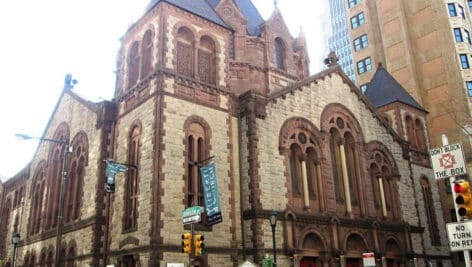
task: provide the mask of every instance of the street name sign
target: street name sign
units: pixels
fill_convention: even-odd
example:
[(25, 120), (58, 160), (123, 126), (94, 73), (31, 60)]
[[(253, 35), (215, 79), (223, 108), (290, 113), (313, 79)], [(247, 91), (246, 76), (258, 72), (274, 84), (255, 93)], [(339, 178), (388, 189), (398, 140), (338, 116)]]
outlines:
[(450, 177), (463, 175), (467, 173), (467, 169), (466, 167), (461, 144), (452, 144), (441, 147), (432, 149), (429, 151), (430, 155), (435, 178), (437, 179), (441, 179)]
[(447, 228), (447, 235), (448, 235), (450, 251), (457, 251), (472, 250), (472, 221), (467, 221), (463, 222), (451, 223), (446, 224)]
[(193, 206), (186, 209), (182, 212), (183, 222), (184, 224), (188, 224), (198, 222), (201, 220), (201, 214), (204, 210), (204, 208), (200, 206)]

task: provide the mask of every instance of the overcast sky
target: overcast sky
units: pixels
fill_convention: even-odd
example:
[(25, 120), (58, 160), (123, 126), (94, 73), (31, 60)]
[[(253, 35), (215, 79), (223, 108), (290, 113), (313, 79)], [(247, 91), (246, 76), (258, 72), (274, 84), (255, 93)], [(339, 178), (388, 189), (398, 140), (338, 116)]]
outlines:
[[(141, 16), (149, 0), (121, 0), (117, 1), (103, 0), (48, 0), (36, 1), (32, 0), (12, 1), (0, 1), (0, 30), (2, 37), (0, 44), (0, 176), (8, 178), (19, 172), (32, 158), (37, 146), (37, 141), (21, 141), (14, 137), (14, 133), (24, 133), (38, 137), (42, 135), (63, 87), (65, 73), (71, 73), (79, 83), (75, 86), (74, 91), (88, 100), (96, 101), (112, 98), (115, 84), (116, 55), (120, 45), (119, 40), (130, 24)], [(293, 36), (298, 36), (301, 26), (307, 38), (311, 74), (322, 70), (322, 59), (328, 54), (327, 43), (329, 27), (329, 13), (328, 0), (278, 0), (278, 6)], [(265, 20), (274, 10), (274, 0), (252, 0)]]

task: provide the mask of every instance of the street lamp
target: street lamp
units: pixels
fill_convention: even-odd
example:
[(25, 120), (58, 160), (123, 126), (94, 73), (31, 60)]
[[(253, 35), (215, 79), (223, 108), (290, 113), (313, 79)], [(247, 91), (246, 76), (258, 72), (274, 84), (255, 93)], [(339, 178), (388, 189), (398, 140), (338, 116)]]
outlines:
[(57, 218), (56, 246), (55, 262), (55, 266), (58, 267), (60, 266), (61, 246), (62, 238), (63, 224), (64, 202), (64, 196), (65, 188), (67, 177), (66, 164), (67, 166), (67, 153), (71, 152), (68, 140), (55, 139), (34, 137), (24, 134), (15, 134), (15, 136), (23, 140), (37, 139), (37, 140), (55, 143), (63, 145), (63, 147), (61, 173), (62, 178), (60, 186), (59, 205), (58, 213)]
[(270, 214), (269, 219), (272, 230), (272, 234), (273, 248), (274, 261), (273, 266), (275, 267), (277, 266), (276, 255), (276, 248), (275, 235), (275, 231), (277, 220), (277, 212), (273, 210)]
[(16, 256), (16, 252), (17, 244), (19, 243), (20, 239), (20, 233), (18, 232), (14, 232), (12, 235), (12, 243), (14, 247), (13, 248), (13, 257), (12, 261), (13, 263), (13, 267), (15, 267)]

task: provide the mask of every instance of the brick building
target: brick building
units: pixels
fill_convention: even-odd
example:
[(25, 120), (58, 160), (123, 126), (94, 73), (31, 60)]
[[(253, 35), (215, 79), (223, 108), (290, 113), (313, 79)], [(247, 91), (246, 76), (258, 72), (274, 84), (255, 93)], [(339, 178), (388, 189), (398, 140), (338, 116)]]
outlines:
[[(275, 7), (271, 17), (264, 21), (250, 0), (163, 0), (151, 2), (143, 16), (124, 34), (118, 60), (117, 86), (114, 100), (94, 103), (85, 100), (74, 94), (69, 79), (42, 137), (65, 142), (41, 142), (31, 162), (24, 170), (4, 183), (0, 255), (10, 265), (12, 257), (10, 238), (15, 231), (22, 235), (17, 248), (17, 262), (26, 266), (50, 266), (59, 254), (61, 266), (103, 266), (107, 263), (117, 266), (164, 266), (168, 263), (188, 263), (188, 256), (181, 252), (181, 234), (190, 228), (182, 224), (182, 211), (189, 206), (204, 204), (198, 167), (210, 157), (216, 165), (223, 222), (208, 227), (206, 216), (194, 229), (205, 236), (206, 254), (194, 259), (195, 266), (235, 266), (247, 259), (260, 264), (264, 255), (272, 253), (272, 230), (268, 219), (273, 210), (278, 214), (275, 235), (278, 266), (362, 266), (362, 253), (374, 251), (377, 266), (450, 265), (443, 215), (439, 207), (438, 190), (425, 153), (414, 154), (401, 133), (410, 127), (402, 120), (397, 120), (396, 114), (413, 114), (422, 119), (416, 136), (424, 152), (429, 144), (424, 123), (427, 114), (383, 68), (378, 69), (379, 80), (393, 82), (401, 97), (385, 99), (392, 105), (390, 110), (377, 110), (371, 101), (351, 82), (332, 57), (328, 69), (309, 77), (306, 47), (303, 33), (294, 39), (288, 31), (280, 11)], [(116, 175), (115, 193), (107, 194), (104, 189), (106, 178), (104, 160), (108, 158), (137, 167)], [(56, 216), (60, 206), (61, 164), (65, 154), (68, 172), (65, 187), (63, 227), (60, 254), (56, 253), (56, 232), (61, 222)], [(66, 154), (65, 144), (71, 145)]]

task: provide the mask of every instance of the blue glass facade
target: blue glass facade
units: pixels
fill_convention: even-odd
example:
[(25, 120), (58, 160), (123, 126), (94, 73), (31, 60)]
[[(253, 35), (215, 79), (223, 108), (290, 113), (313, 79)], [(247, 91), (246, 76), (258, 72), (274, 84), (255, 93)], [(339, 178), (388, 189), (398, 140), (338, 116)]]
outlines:
[(343, 70), (353, 82), (355, 82), (355, 78), (352, 47), (351, 48), (350, 39), (348, 27), (349, 23), (347, 21), (346, 16), (346, 12), (344, 2), (345, 0), (329, 0), (331, 21), (332, 29), (332, 36), (328, 40), (329, 47), (331, 51), (334, 51), (339, 59), (338, 63), (342, 68)]

